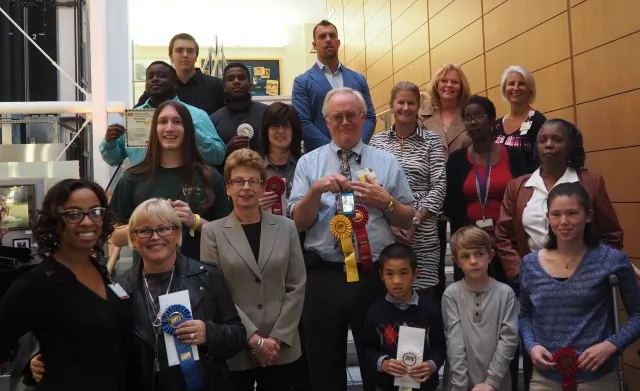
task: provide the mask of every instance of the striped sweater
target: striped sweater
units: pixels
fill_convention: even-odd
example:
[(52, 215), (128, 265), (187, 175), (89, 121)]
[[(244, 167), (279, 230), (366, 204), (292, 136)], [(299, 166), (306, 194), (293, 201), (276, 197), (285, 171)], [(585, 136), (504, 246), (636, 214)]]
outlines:
[[(528, 353), (535, 345), (542, 345), (553, 354), (556, 350), (565, 347), (574, 349), (580, 354), (590, 347), (606, 340), (612, 342), (620, 353), (640, 337), (640, 289), (628, 257), (620, 251), (603, 246), (599, 246), (588, 251), (572, 276), (562, 283), (548, 275), (538, 261), (538, 252), (528, 254), (520, 264), (521, 307), (519, 317), (521, 337)], [(614, 335), (613, 330), (613, 301), (608, 276), (616, 274), (620, 282), (620, 292), (629, 316), (627, 323)], [(615, 361), (614, 356), (597, 371), (592, 373), (579, 372), (575, 379), (580, 382), (595, 380), (612, 371)], [(540, 372), (546, 377), (557, 381), (561, 380), (559, 373), (554, 370)]]

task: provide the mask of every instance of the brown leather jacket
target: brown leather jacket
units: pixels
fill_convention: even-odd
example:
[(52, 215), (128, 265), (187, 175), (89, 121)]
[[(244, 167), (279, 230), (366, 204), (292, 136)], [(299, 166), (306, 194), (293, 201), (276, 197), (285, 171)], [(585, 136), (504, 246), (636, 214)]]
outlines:
[(455, 115), (449, 128), (445, 131), (439, 111), (428, 105), (426, 105), (419, 110), (418, 114), (418, 118), (425, 128), (429, 130), (434, 131), (439, 135), (443, 143), (445, 150), (445, 161), (447, 161), (450, 154), (459, 149), (466, 147), (472, 143), (468, 136), (459, 111)]
[[(507, 186), (501, 207), (500, 216), (495, 228), (497, 254), (501, 261), (507, 278), (511, 279), (519, 275), (519, 267), (521, 259), (531, 251), (529, 247), (526, 233), (522, 222), (523, 210), (533, 194), (533, 188), (523, 186), (532, 174), (528, 174), (511, 180)], [(621, 250), (623, 246), (623, 232), (606, 190), (604, 180), (602, 176), (582, 170), (578, 172), (579, 181), (589, 194), (594, 216), (593, 222), (600, 235), (602, 244)]]

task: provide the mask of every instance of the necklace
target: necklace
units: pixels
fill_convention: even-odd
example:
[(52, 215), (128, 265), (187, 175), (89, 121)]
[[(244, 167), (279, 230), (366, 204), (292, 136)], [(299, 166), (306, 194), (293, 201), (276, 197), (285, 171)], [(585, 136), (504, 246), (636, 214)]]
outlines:
[(402, 137), (397, 134), (397, 130), (396, 132), (396, 136), (400, 141), (401, 150), (400, 151), (402, 154), (404, 151), (404, 146), (405, 140), (412, 136), (416, 131), (414, 128), (414, 131), (405, 137)]
[[(159, 372), (160, 368), (158, 356), (158, 339), (160, 334), (161, 318), (161, 313), (160, 306), (156, 306), (149, 288), (146, 276), (143, 271), (143, 280), (145, 285), (145, 289), (148, 296), (147, 308), (150, 316), (152, 320), (152, 327), (154, 331), (155, 338), (154, 355), (154, 372)], [(175, 263), (174, 263), (168, 286), (165, 294), (169, 293), (174, 275), (175, 269)]]
[(558, 255), (562, 263), (564, 264), (565, 268), (565, 269), (569, 269), (569, 266), (579, 257), (574, 256), (570, 258), (568, 262), (565, 262), (563, 256), (558, 253)]
[(284, 174), (286, 171), (288, 167), (288, 164), (281, 165), (271, 164), (271, 165), (275, 170), (281, 174)]

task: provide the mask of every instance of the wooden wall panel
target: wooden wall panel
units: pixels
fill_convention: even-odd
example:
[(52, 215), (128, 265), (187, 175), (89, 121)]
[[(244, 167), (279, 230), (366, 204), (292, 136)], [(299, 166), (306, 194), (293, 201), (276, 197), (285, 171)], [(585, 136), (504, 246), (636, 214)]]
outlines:
[(491, 50), (486, 52), (487, 83), (490, 88), (500, 84), (503, 71), (511, 65), (521, 65), (533, 72), (544, 67), (557, 63), (570, 57), (569, 27), (567, 14), (563, 13), (515, 38)]
[[(416, 0), (390, 0), (391, 13), (391, 17), (393, 21), (394, 21), (402, 15)], [(426, 0), (419, 0), (422, 1)]]
[(576, 104), (640, 88), (640, 66), (636, 66), (640, 61), (640, 31), (631, 35), (574, 57), (574, 62), (576, 86)]
[(366, 68), (366, 52), (362, 51), (347, 64), (347, 67), (357, 72), (358, 72), (362, 73)]
[[(431, 71), (430, 66), (429, 55), (428, 52), (394, 74), (394, 84), (403, 81), (410, 81), (419, 86), (421, 86), (429, 81), (431, 77)], [(395, 62), (395, 54), (394, 56), (394, 64)]]
[(570, 6), (573, 7), (574, 7), (581, 3), (587, 1), (585, 0), (570, 0)]
[[(613, 205), (620, 223), (624, 232), (624, 251), (628, 256), (633, 257), (640, 258), (640, 241), (636, 239), (640, 237), (640, 224), (638, 224), (638, 216), (640, 216), (640, 203), (617, 203)], [(606, 177), (604, 182), (608, 185)]]
[(629, 391), (640, 391), (640, 369), (633, 367), (629, 365), (625, 365), (625, 369), (624, 370), (627, 383), (626, 384)]
[(573, 105), (572, 79), (571, 72), (571, 60), (565, 60), (565, 61), (538, 71), (533, 73), (536, 80), (537, 92), (538, 96), (535, 105), (538, 110), (544, 112), (556, 110), (568, 107)]
[(393, 74), (393, 62), (392, 52), (390, 51), (373, 65), (367, 67), (368, 83), (369, 87), (372, 88), (376, 86), (381, 82), (386, 79)]
[(363, 52), (365, 48), (364, 29), (362, 29), (349, 43), (341, 45), (346, 49), (346, 56), (345, 60), (348, 62), (352, 61), (356, 56)]
[(367, 59), (367, 68), (372, 65), (386, 54), (391, 51), (392, 47), (391, 32), (391, 26), (388, 26), (377, 38), (366, 47)]
[(422, 1), (416, 1), (413, 5), (392, 24), (392, 30), (394, 46), (401, 42), (419, 28), (427, 22), (427, 11), (426, 2)]
[(393, 64), (395, 72), (403, 68), (417, 58), (427, 53), (429, 49), (428, 40), (428, 23), (427, 22), (399, 44), (393, 48), (394, 53)]
[[(365, 36), (366, 44), (368, 45), (372, 42), (384, 31), (391, 25), (390, 6), (388, 1), (367, 23), (365, 29)], [(389, 30), (389, 39), (390, 37), (390, 28)]]
[(486, 50), (491, 49), (544, 22), (565, 11), (567, 7), (566, 1), (560, 0), (510, 0), (484, 16), (485, 32), (485, 46)]
[(577, 110), (577, 124), (583, 133), (585, 148), (588, 151), (623, 147), (627, 145), (640, 145), (640, 132), (638, 132), (638, 124), (640, 124), (640, 89), (630, 92), (613, 96), (578, 105)]
[(578, 54), (624, 36), (640, 30), (640, 1), (618, 0), (588, 0), (571, 9), (572, 29), (573, 44), (574, 54)]
[(357, 13), (349, 22), (344, 24), (345, 37), (344, 38), (345, 42), (348, 43), (357, 35), (364, 29), (364, 13)]
[(429, 18), (432, 18), (452, 3), (455, 1), (453, 0), (429, 0)]
[(482, 0), (483, 10), (483, 14), (485, 14), (491, 11), (507, 1), (508, 0)]
[[(439, 45), (431, 49), (432, 62), (435, 68), (448, 63), (462, 64), (470, 60), (479, 56), (483, 53), (482, 24), (482, 20), (477, 20)], [(432, 26), (429, 33), (433, 36), (435, 30)], [(437, 20), (438, 16), (430, 22), (431, 26)], [(433, 47), (433, 38), (431, 42)], [(450, 8), (448, 7), (443, 13)]]
[[(430, 32), (431, 36), (430, 41), (431, 49), (440, 44), (482, 16), (481, 7), (481, 0), (456, 0), (435, 16), (430, 19)], [(480, 33), (480, 39), (482, 38)]]
[(589, 153), (587, 158), (586, 165), (589, 169), (603, 176), (604, 177), (607, 189), (612, 202), (640, 202), (640, 170), (635, 169), (640, 166), (640, 147), (630, 147), (618, 149), (593, 152)]
[(388, 3), (389, 0), (366, 0), (364, 4), (364, 13), (365, 21), (367, 22), (372, 19), (375, 15), (384, 5)]
[(499, 117), (503, 116), (509, 112), (510, 108), (508, 103), (502, 99), (499, 87), (495, 87), (487, 90), (487, 97), (493, 102), (496, 107), (497, 115)]
[(345, 25), (349, 24), (349, 23), (357, 14), (361, 14), (358, 16), (363, 17), (363, 0), (351, 0), (346, 4), (344, 5), (343, 18)]
[(470, 85), (471, 94), (475, 94), (482, 91), (486, 91), (485, 74), (485, 70), (484, 55), (480, 55), (474, 59), (465, 63), (461, 66), (464, 73), (467, 78)]
[[(390, 92), (394, 84), (394, 78), (391, 76), (385, 80), (375, 87), (371, 88), (370, 91), (374, 107), (376, 110), (376, 112), (384, 111), (388, 107), (390, 95)], [(378, 109), (383, 106), (387, 106), (380, 110)]]

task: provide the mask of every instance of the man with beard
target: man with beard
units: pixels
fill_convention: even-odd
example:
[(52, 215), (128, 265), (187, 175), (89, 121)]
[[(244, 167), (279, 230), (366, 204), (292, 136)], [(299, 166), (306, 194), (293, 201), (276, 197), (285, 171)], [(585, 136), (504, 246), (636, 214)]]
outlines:
[[(172, 100), (184, 104), (191, 114), (196, 133), (197, 148), (207, 163), (213, 166), (220, 164), (224, 161), (226, 149), (210, 119), (204, 111), (193, 106), (181, 102), (177, 95), (177, 75), (176, 70), (164, 61), (155, 61), (149, 65), (146, 71), (146, 77), (145, 94), (150, 97), (141, 105), (136, 106), (135, 109), (154, 109), (160, 104), (168, 100)], [(104, 161), (111, 166), (118, 166), (128, 157), (132, 165), (138, 164), (143, 159), (147, 148), (126, 148), (125, 129), (122, 124), (111, 124), (108, 128), (104, 139), (99, 148)]]
[(325, 119), (322, 114), (322, 107), (326, 95), (332, 88), (349, 87), (360, 92), (365, 100), (367, 109), (365, 121), (362, 129), (362, 141), (367, 144), (374, 132), (376, 123), (376, 118), (366, 78), (361, 74), (347, 68), (340, 63), (338, 56), (340, 45), (336, 26), (324, 19), (314, 29), (313, 34), (314, 38), (313, 47), (317, 52), (317, 62), (312, 68), (297, 77), (294, 81), (292, 96), (292, 104), (299, 114), (303, 127), (303, 139), (305, 152), (309, 152), (319, 147), (330, 143), (331, 139)]
[(225, 67), (223, 76), (226, 95), (226, 106), (209, 116), (222, 140), (226, 145), (227, 155), (237, 149), (248, 148), (259, 152), (260, 146), (260, 132), (263, 116), (268, 106), (262, 103), (253, 101), (250, 91), (252, 86), (250, 82), (249, 70), (244, 64), (237, 62), (232, 62)]

